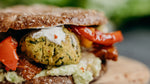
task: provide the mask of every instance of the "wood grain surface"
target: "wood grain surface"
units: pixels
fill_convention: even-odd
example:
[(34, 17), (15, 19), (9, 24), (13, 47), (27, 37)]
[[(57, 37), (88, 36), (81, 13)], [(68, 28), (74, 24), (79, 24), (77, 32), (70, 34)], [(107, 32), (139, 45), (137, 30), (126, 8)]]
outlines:
[(150, 79), (150, 72), (147, 66), (146, 66), (142, 63), (132, 59), (124, 57), (125, 56), (119, 56), (119, 60), (117, 62), (109, 61), (108, 62), (106, 75), (105, 73), (100, 79), (93, 83), (91, 84), (148, 84), (148, 83)]

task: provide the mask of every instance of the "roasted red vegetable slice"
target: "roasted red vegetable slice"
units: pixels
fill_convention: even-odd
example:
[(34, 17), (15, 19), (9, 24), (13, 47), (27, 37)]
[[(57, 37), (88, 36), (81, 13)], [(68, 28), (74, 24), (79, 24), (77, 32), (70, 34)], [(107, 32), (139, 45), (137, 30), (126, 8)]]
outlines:
[(122, 31), (118, 31), (110, 33), (103, 33), (91, 27), (77, 26), (71, 26), (72, 30), (76, 32), (80, 35), (94, 42), (95, 43), (96, 43), (107, 46), (113, 45), (114, 43), (121, 42), (123, 40), (123, 36), (121, 32)]
[(6, 66), (7, 70), (11, 70), (9, 69), (13, 70), (16, 70), (17, 65), (19, 57), (18, 59), (18, 57), (16, 52), (17, 42), (14, 41), (11, 36), (9, 37), (8, 37), (1, 42), (0, 45), (0, 61)]

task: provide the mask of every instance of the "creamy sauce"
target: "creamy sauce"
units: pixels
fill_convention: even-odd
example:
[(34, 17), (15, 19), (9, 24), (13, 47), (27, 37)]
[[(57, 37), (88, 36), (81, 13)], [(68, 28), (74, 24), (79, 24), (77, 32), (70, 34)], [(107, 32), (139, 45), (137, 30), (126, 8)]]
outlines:
[(78, 44), (76, 40), (75, 36), (71, 35), (72, 40), (72, 44), (74, 44), (75, 48), (74, 46), (75, 50), (76, 50), (78, 46)]
[(86, 68), (86, 70), (91, 72), (91, 74), (92, 72), (94, 77), (98, 77), (101, 69), (101, 60), (93, 54), (88, 52), (86, 52), (82, 53), (83, 58), (82, 56), (80, 63), (80, 64), (84, 64), (84, 65)]
[(5, 73), (4, 73), (2, 69), (0, 71), (0, 82), (3, 82), (4, 80), (5, 79), (10, 82), (13, 83), (18, 83), (16, 84), (21, 83), (26, 80), (23, 79), (23, 77), (17, 75), (17, 73), (13, 71), (11, 73), (10, 71)]
[(53, 42), (60, 45), (62, 41), (65, 41), (66, 36), (63, 30), (63, 27), (50, 27), (52, 28), (42, 29), (41, 30), (37, 32), (32, 34), (32, 38), (36, 38), (37, 39), (41, 37), (41, 36), (45, 36), (46, 38), (52, 42)]
[(0, 82), (2, 82), (3, 81), (5, 77), (2, 69), (0, 69)]
[(78, 84), (89, 84), (89, 82), (93, 80), (93, 76), (94, 77), (100, 76), (99, 75), (101, 68), (101, 60), (93, 55), (92, 53), (84, 52), (82, 55), (82, 59), (81, 59), (79, 64), (77, 64), (65, 65), (57, 68), (53, 68), (50, 70), (44, 70), (40, 72), (40, 73), (35, 76), (36, 79), (36, 77), (45, 76), (49, 76), (47, 75), (56, 76), (61, 76), (72, 75), (75, 83)]
[(5, 77), (9, 82), (14, 83), (23, 83), (21, 82), (25, 81), (22, 77), (17, 75), (17, 73), (13, 71), (14, 72), (7, 72), (5, 75)]

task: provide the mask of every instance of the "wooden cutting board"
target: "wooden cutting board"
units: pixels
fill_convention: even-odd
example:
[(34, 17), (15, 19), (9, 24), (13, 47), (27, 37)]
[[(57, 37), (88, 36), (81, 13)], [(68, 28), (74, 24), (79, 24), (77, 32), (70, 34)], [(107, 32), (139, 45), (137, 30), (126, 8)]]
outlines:
[(119, 58), (117, 62), (112, 61), (108, 61), (107, 68), (107, 72), (100, 78), (95, 82), (91, 84), (148, 84), (148, 83), (150, 79), (150, 72), (148, 68), (149, 67), (147, 67), (142, 63), (137, 61), (123, 56), (119, 56)]

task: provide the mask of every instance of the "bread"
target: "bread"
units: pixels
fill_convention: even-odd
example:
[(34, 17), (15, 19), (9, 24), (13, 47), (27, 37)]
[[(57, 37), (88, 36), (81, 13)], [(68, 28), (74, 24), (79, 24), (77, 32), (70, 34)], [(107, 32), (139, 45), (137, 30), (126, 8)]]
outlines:
[(95, 82), (91, 84), (148, 84), (148, 83), (150, 79), (150, 72), (149, 70), (143, 63), (136, 61), (135, 60), (124, 57), (119, 56), (119, 58), (117, 62), (112, 61), (108, 61), (107, 64), (107, 72), (99, 79)]
[(60, 8), (51, 6), (37, 5), (33, 5), (31, 6), (17, 6), (0, 10), (0, 32), (7, 32), (9, 28), (11, 28), (17, 30), (23, 29), (36, 28), (43, 28), (53, 26), (61, 25), (65, 24), (80, 25), (84, 26), (97, 25), (105, 24), (108, 21), (102, 12), (98, 12), (93, 10), (86, 10), (75, 8)]

